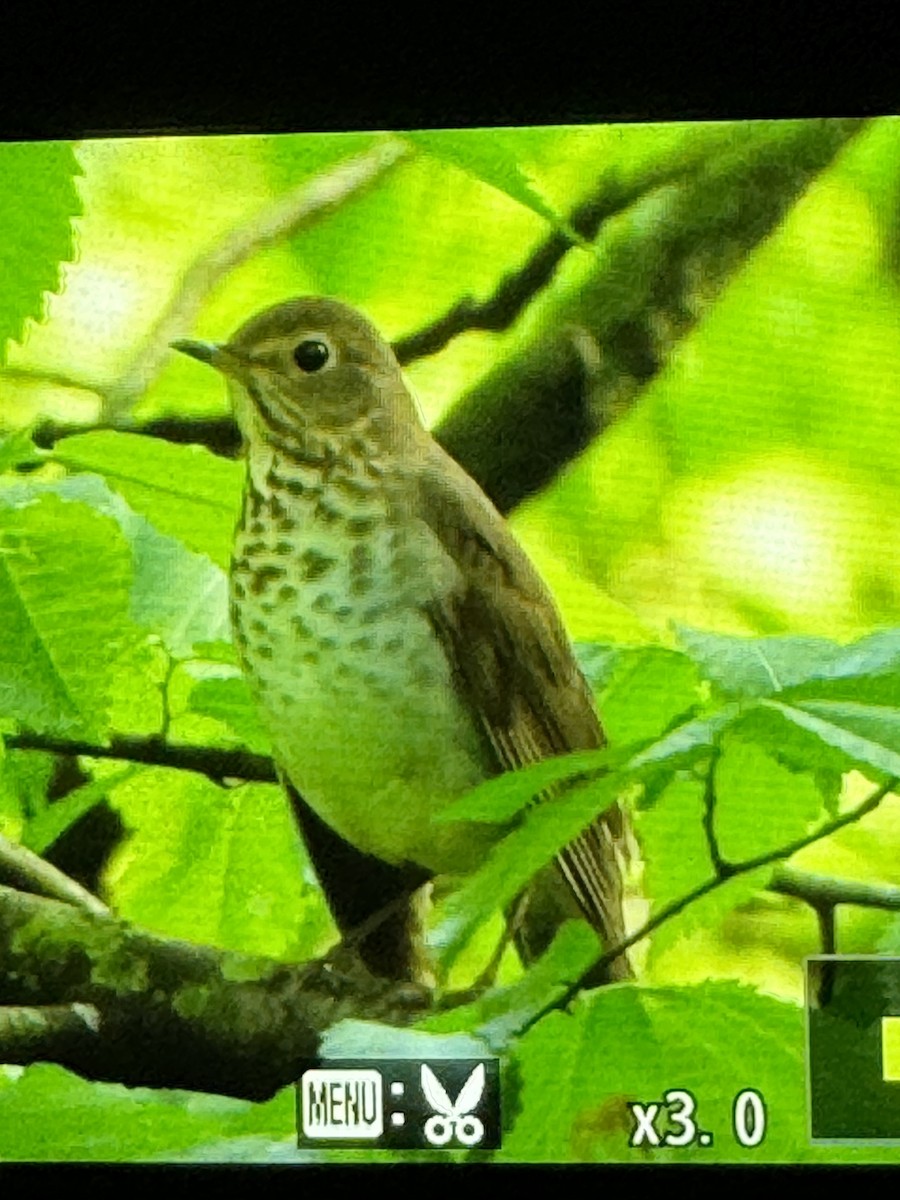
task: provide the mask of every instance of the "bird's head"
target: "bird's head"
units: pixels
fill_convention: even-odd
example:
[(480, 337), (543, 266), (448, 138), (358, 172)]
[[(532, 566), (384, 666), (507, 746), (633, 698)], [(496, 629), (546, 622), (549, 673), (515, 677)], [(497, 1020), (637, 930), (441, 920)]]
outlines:
[(183, 339), (172, 343), (174, 348), (214, 367), (226, 377), (239, 424), (251, 447), (259, 438), (305, 450), (324, 440), (332, 445), (359, 435), (389, 449), (420, 424), (416, 406), (405, 385), (392, 349), (365, 316), (332, 298), (302, 297), (273, 306), (250, 319), (223, 345)]

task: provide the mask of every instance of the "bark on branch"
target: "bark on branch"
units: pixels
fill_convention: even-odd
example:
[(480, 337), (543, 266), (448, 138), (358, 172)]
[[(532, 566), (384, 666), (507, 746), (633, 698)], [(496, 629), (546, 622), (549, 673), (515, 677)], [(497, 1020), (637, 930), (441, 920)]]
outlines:
[(326, 959), (293, 965), (156, 936), (106, 916), (85, 912), (73, 906), (0, 886), (0, 1060), (8, 1064), (53, 1061), (87, 1078), (140, 1086), (182, 1088), (263, 1101), (299, 1077), (302, 1062), (316, 1056), (321, 1034), (341, 1019), (352, 1017), (403, 1025), (419, 1015), (429, 1002), (424, 989), (374, 979), (349, 952), (340, 950)]

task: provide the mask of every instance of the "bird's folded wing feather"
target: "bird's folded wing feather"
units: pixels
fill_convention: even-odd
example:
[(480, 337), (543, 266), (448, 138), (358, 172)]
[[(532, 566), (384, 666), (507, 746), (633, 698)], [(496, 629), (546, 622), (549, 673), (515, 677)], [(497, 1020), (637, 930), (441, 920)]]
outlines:
[[(457, 687), (469, 707), (479, 715), (498, 773), (526, 766), (548, 757), (603, 746), (604, 738), (587, 684), (578, 667), (552, 596), (499, 514), (456, 464), (434, 443), (431, 457), (425, 460), (419, 478), (417, 515), (439, 539), (460, 570), (453, 586), (430, 602), (427, 613), (450, 661)], [(626, 817), (618, 805), (612, 806), (562, 852), (557, 862), (584, 913), (608, 946), (622, 940), (622, 861), (627, 842)]]

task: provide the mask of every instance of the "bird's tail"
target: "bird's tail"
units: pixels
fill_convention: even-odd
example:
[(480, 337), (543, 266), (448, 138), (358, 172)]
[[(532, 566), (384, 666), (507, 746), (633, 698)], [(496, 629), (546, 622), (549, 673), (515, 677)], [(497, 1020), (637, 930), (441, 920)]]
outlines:
[[(522, 898), (511, 910), (515, 943), (522, 959), (527, 964), (540, 957), (548, 948), (564, 920), (585, 917), (601, 937), (604, 954), (624, 941), (628, 933), (626, 894), (639, 861), (629, 816), (620, 804), (610, 808), (560, 853), (556, 860), (537, 875)], [(634, 978), (634, 968), (626, 951), (586, 976), (585, 986), (594, 986)]]

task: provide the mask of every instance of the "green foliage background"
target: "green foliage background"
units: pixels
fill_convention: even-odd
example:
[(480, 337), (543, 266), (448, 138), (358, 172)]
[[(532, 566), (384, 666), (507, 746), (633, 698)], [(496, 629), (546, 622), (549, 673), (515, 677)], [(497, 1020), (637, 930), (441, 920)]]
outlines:
[[(711, 739), (687, 734), (689, 752), (650, 751), (676, 729), (728, 710), (715, 768), (719, 846), (727, 858), (748, 859), (801, 836), (900, 770), (897, 650), (883, 631), (864, 667), (842, 665), (835, 645), (900, 626), (900, 326), (896, 252), (900, 123), (886, 118), (861, 127), (731, 277), (719, 296), (693, 296), (698, 322), (620, 421), (511, 517), (515, 530), (552, 586), (596, 688), (613, 750), (646, 754), (639, 825), (646, 895), (657, 907), (693, 889), (709, 875), (700, 763), (708, 761)], [(227, 411), (218, 380), (174, 353), (134, 410), (135, 432), (97, 431), (101, 393), (115, 385), (195, 257), (287, 189), (380, 141), (374, 134), (137, 139), (0, 147), (0, 348), (6, 347), (0, 402), (0, 728), (86, 738), (165, 732), (172, 741), (267, 750), (229, 649), (224, 576), (243, 475), (239, 463), (139, 435), (140, 424), (167, 415), (211, 417)], [(659, 928), (641, 952), (641, 984), (579, 998), (571, 1017), (553, 1013), (511, 1043), (516, 1024), (591, 946), (559, 944), (558, 961), (524, 979), (509, 956), (502, 967), (507, 995), (428, 1027), (436, 1040), (464, 1028), (505, 1049), (516, 1070), (503, 1160), (646, 1161), (629, 1146), (620, 1098), (647, 1100), (674, 1086), (693, 1090), (716, 1149), (654, 1152), (653, 1160), (786, 1161), (890, 1158), (889, 1150), (812, 1148), (806, 1143), (801, 959), (819, 948), (813, 910), (766, 889), (771, 869), (737, 877)], [(391, 339), (418, 329), (464, 295), (487, 296), (604, 176), (632, 186), (652, 170), (705, 158), (738, 163), (762, 137), (792, 145), (796, 122), (434, 132), (410, 136), (410, 157), (318, 224), (256, 253), (212, 288), (189, 335), (223, 340), (255, 310), (298, 293), (330, 293), (364, 309)], [(227, 790), (191, 773), (82, 758), (90, 782), (50, 805), (51, 756), (8, 749), (0, 773), (0, 831), (41, 852), (105, 795), (128, 830), (104, 874), (105, 898), (124, 918), (169, 935), (298, 961), (322, 952), (332, 927), (277, 787), (254, 783)], [(287, 1091), (265, 1105), (88, 1083), (51, 1065), (0, 1073), (0, 1157), (292, 1161), (293, 1099)], [(512, 355), (623, 248), (639, 259), (668, 199), (663, 187), (611, 220), (594, 244), (572, 248), (550, 286), (506, 333), (469, 332), (407, 370), (430, 425)], [(792, 865), (852, 879), (896, 884), (900, 823), (893, 801), (793, 857)], [(523, 856), (515, 848), (460, 892), (435, 923), (455, 983), (470, 979), (489, 952), (499, 921), (484, 922), (484, 898), (514, 887)], [(897, 951), (898, 920), (881, 909), (840, 909), (840, 951)], [(746, 1086), (765, 1092), (772, 1131), (762, 1147), (740, 1151), (729, 1132), (730, 1102)], [(85, 427), (39, 456), (26, 431), (47, 418)], [(737, 636), (804, 635), (765, 648), (764, 682)], [(521, 843), (536, 854), (562, 835), (553, 818)], [(620, 285), (642, 305), (639, 268)]]

